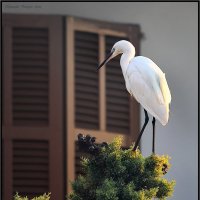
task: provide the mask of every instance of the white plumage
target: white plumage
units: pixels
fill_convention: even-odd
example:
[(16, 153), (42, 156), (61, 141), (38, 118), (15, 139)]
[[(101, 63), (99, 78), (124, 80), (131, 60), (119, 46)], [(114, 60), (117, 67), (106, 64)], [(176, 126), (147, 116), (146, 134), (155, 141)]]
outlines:
[(169, 88), (166, 80), (165, 75), (159, 67), (150, 59), (146, 57), (140, 56), (135, 57), (135, 49), (133, 45), (129, 42), (124, 40), (122, 40), (115, 43), (110, 53), (103, 63), (97, 68), (99, 69), (111, 59), (119, 54), (122, 54), (120, 61), (120, 63), (125, 81), (126, 87), (129, 93), (143, 106), (145, 114), (145, 122), (141, 130), (133, 149), (135, 151), (146, 126), (149, 120), (147, 112), (149, 112), (153, 117), (152, 123), (153, 127), (153, 145), (152, 152), (155, 153), (155, 119), (157, 119), (162, 125), (166, 125), (168, 123), (169, 115), (169, 105), (171, 101), (171, 96)]
[(166, 125), (168, 121), (169, 117), (169, 105), (171, 101), (171, 96), (169, 88), (166, 80), (165, 75), (157, 65), (150, 59), (146, 57), (140, 56), (135, 57), (135, 49), (133, 45), (129, 42), (124, 40), (122, 40), (115, 43), (108, 58), (99, 66), (99, 68), (109, 61), (111, 59), (119, 54), (122, 54), (120, 61), (120, 63), (128, 92), (145, 108), (150, 114), (160, 121), (162, 125)]
[(169, 115), (169, 104), (171, 101), (171, 97), (170, 93), (164, 73), (160, 69), (153, 61), (147, 58), (142, 56), (138, 56), (131, 60), (131, 61), (128, 65), (126, 73), (124, 75), (127, 89), (131, 95), (133, 95), (138, 102), (152, 115), (158, 120), (160, 121), (162, 125), (166, 125), (168, 121)]

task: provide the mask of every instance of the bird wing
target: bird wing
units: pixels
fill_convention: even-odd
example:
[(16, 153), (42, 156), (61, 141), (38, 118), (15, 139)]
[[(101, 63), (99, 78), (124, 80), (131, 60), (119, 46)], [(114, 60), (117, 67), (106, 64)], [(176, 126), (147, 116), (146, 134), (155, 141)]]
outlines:
[(169, 115), (169, 104), (171, 100), (171, 96), (164, 73), (161, 70), (153, 61), (145, 57), (141, 56), (138, 56), (131, 60), (127, 68), (125, 75), (124, 75), (126, 83), (127, 89), (144, 108), (164, 125), (166, 125), (168, 121)]
[(163, 92), (164, 91), (166, 95), (167, 96), (166, 92), (168, 87), (168, 85), (166, 88), (166, 80), (164, 75), (162, 72), (154, 62), (147, 58), (142, 56), (138, 56), (133, 59), (128, 66), (126, 75), (127, 77), (127, 84), (129, 87), (129, 91), (127, 87), (127, 89), (138, 101), (137, 97), (139, 96), (140, 100), (142, 97), (156, 98), (160, 105), (165, 103)]
[(160, 86), (162, 93), (164, 99), (166, 103), (170, 103), (171, 101), (171, 96), (169, 88), (165, 77), (165, 76), (164, 72), (162, 77), (160, 77)]

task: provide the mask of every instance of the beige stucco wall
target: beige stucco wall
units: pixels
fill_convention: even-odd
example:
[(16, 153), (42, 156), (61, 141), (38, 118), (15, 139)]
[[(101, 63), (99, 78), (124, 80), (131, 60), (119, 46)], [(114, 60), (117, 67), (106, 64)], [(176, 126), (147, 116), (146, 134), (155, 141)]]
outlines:
[[(177, 183), (175, 189), (174, 197), (170, 198), (176, 200), (193, 200), (197, 199), (198, 185), (198, 156), (198, 119), (197, 121), (198, 113), (197, 107), (198, 91), (198, 57), (197, 53), (198, 47), (197, 41), (198, 35), (198, 4), (193, 2), (165, 2), (161, 3), (151, 2), (144, 2), (108, 3), (104, 2), (92, 3), (63, 3), (52, 3), (37, 2), (33, 3), (3, 3), (3, 13), (22, 13), (49, 14), (70, 15), (115, 22), (130, 23), (136, 23), (140, 25), (143, 33), (145, 34), (145, 38), (141, 43), (141, 54), (151, 58), (162, 68), (166, 75), (172, 95), (172, 99), (170, 119), (169, 123), (164, 128), (157, 122), (156, 133), (156, 152), (159, 154), (169, 154), (172, 158), (172, 167), (167, 176), (170, 179), (175, 179)], [(142, 150), (145, 156), (151, 154), (151, 122), (148, 126), (142, 138)], [(144, 119), (143, 112), (141, 109), (141, 123)]]

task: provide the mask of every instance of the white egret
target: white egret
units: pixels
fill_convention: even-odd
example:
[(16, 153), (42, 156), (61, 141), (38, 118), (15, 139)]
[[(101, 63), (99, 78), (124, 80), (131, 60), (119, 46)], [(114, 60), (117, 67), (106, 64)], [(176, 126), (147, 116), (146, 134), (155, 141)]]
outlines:
[(110, 53), (106, 59), (99, 65), (98, 70), (105, 64), (110, 60), (119, 54), (122, 54), (120, 61), (121, 66), (123, 75), (125, 80), (126, 88), (130, 94), (132, 96), (143, 106), (145, 115), (145, 121), (136, 141), (135, 145), (133, 149), (135, 151), (138, 145), (145, 128), (149, 120), (148, 116), (147, 111), (153, 116), (152, 124), (153, 128), (153, 143), (152, 152), (155, 153), (155, 124), (156, 118), (163, 126), (167, 124), (169, 117), (169, 105), (171, 101), (171, 96), (169, 88), (166, 80), (165, 75), (157, 65), (150, 59), (146, 57), (142, 56), (135, 56), (135, 47), (129, 42), (125, 40), (117, 41), (112, 48)]

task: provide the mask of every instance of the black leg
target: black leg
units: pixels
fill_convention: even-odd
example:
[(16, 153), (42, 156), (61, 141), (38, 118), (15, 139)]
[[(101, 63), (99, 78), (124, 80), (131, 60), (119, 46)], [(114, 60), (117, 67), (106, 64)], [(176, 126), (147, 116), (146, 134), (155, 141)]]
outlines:
[(136, 150), (142, 135), (147, 124), (148, 124), (149, 118), (146, 110), (144, 108), (145, 117), (145, 121), (143, 126), (140, 132), (134, 147), (133, 150), (134, 152)]
[(155, 123), (156, 121), (154, 117), (153, 118), (152, 122), (153, 130), (153, 140), (152, 149), (152, 153), (155, 154)]

